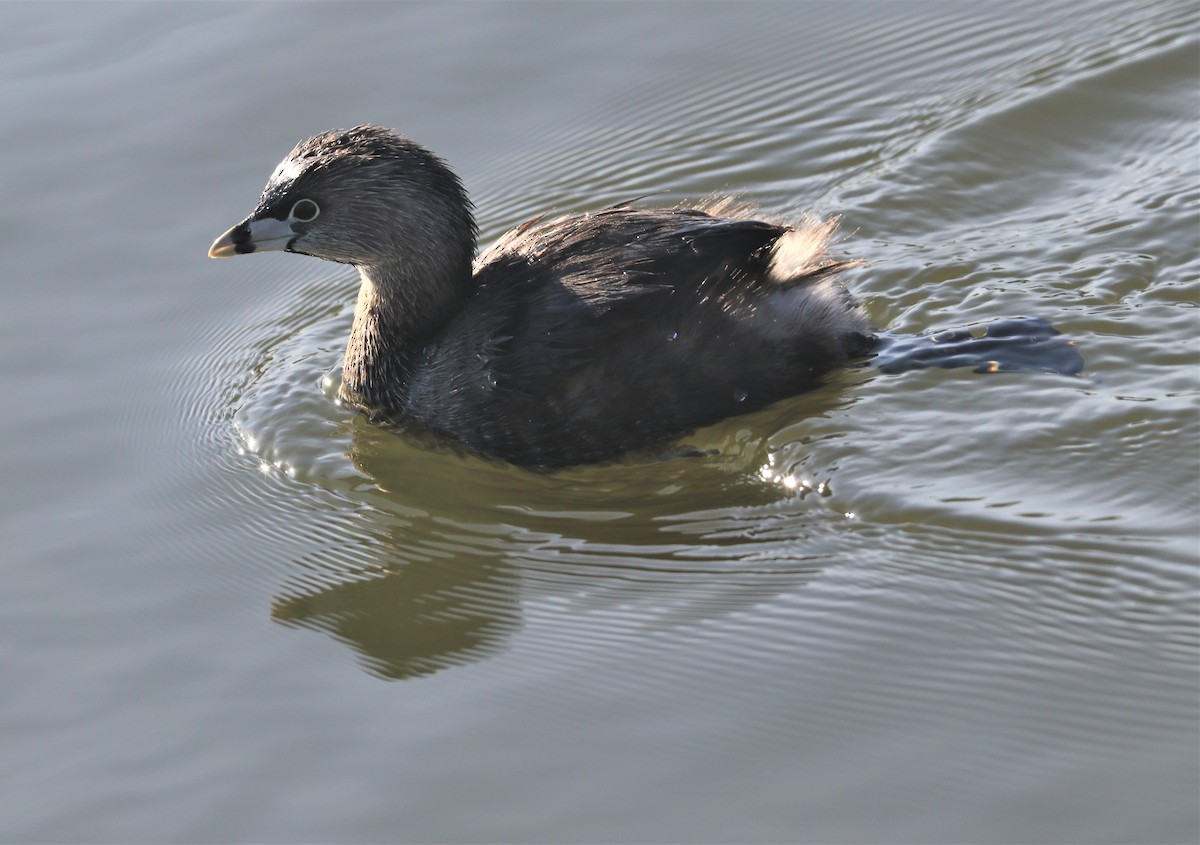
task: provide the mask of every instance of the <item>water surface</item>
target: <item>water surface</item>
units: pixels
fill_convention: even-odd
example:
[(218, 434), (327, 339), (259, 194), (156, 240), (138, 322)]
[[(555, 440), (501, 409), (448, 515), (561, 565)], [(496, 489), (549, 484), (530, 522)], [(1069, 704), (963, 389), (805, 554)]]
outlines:
[[(1200, 207), (1198, 17), (1194, 4), (986, 4), (0, 4), (4, 292), (0, 337), (7, 400), (0, 414), (3, 696), (0, 700), (0, 838), (11, 841), (1195, 841), (1200, 838), (1197, 637)], [(1085, 376), (843, 372), (820, 390), (685, 438), (714, 456), (532, 473), (377, 430), (333, 402), (356, 283), (351, 272), (291, 255), (208, 262), (207, 244), (249, 210), (276, 161), (303, 135), (366, 121), (396, 126), (449, 159), (475, 197), (484, 245), (535, 212), (588, 210), (656, 191), (664, 203), (735, 190), (774, 216), (843, 215), (841, 254), (867, 259), (845, 279), (881, 327), (903, 334), (1028, 314), (1048, 318), (1075, 339), (1089, 364)]]

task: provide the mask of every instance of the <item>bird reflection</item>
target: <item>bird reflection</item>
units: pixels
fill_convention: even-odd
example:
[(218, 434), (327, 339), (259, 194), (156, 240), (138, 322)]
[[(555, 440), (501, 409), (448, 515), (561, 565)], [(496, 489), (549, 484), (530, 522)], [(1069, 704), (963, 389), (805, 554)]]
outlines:
[[(306, 583), (308, 589), (279, 596), (272, 607), (272, 618), (283, 623), (323, 631), (355, 648), (365, 669), (386, 680), (400, 680), (428, 675), (452, 665), (470, 662), (500, 651), (510, 631), (517, 625), (516, 602), (504, 599), (512, 586), (499, 561), (483, 561), (462, 556), (451, 560), (408, 561), (374, 575), (340, 581)], [(486, 604), (477, 600), (480, 595), (488, 596)]]
[[(352, 647), (365, 670), (387, 681), (417, 678), (503, 653), (522, 626), (521, 603), (532, 594), (551, 595), (561, 617), (551, 621), (553, 644), (577, 660), (592, 647), (600, 629), (606, 642), (670, 630), (675, 638), (700, 625), (753, 609), (809, 582), (825, 563), (821, 543), (811, 540), (806, 497), (816, 489), (785, 482), (796, 477), (764, 436), (747, 435), (744, 422), (701, 434), (692, 453), (707, 457), (646, 458), (552, 474), (532, 472), (448, 450), (362, 422), (353, 428), (351, 457), (357, 469), (375, 482), (347, 491), (359, 501), (361, 521), (338, 533), (334, 543), (295, 562), (296, 573), (273, 602), (272, 617), (283, 624), (325, 632)], [(794, 421), (796, 408), (757, 415), (763, 430), (779, 430), (783, 419)], [(837, 393), (805, 405), (814, 412), (829, 412)], [(764, 542), (760, 533), (769, 524), (771, 538)]]

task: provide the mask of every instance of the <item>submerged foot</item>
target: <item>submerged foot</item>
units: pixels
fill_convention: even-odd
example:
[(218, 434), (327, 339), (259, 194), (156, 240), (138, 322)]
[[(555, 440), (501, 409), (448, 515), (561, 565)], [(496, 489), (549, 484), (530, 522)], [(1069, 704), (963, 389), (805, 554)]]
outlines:
[(960, 328), (913, 337), (883, 337), (871, 364), (882, 372), (892, 374), (933, 367), (948, 368), (968, 367), (977, 372), (1041, 371), (1077, 376), (1084, 368), (1084, 360), (1072, 342), (1045, 320), (1034, 316), (996, 320), (979, 329)]

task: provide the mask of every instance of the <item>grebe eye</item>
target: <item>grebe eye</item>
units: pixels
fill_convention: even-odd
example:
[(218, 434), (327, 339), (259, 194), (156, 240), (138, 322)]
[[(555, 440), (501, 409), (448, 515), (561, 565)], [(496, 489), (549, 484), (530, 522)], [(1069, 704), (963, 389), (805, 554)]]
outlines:
[(313, 201), (309, 199), (301, 199), (294, 204), (289, 215), (300, 222), (309, 222), (316, 218), (320, 212), (319, 206)]

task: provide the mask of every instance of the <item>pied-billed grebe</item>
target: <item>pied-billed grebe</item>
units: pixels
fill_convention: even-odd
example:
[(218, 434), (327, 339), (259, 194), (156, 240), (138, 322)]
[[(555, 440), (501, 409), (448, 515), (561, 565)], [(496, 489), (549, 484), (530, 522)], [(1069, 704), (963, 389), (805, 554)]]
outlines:
[[(545, 222), (536, 218), (511, 231), (477, 259), (472, 205), (459, 179), (431, 152), (389, 129), (366, 125), (316, 135), (298, 144), (274, 171), (254, 212), (211, 245), (212, 258), (270, 250), (299, 253), (356, 266), (362, 278), (339, 391), (343, 401), (378, 418), (415, 423), (476, 450), (522, 465), (552, 468), (608, 459), (817, 386), (828, 371), (880, 350), (881, 342), (835, 276), (847, 265), (826, 255), (835, 222), (812, 222), (791, 226), (752, 219), (725, 202), (697, 208), (643, 209), (628, 204)], [(932, 360), (918, 361), (911, 353), (892, 357), (913, 366), (948, 365), (942, 348)], [(952, 365), (981, 363), (979, 353)]]

